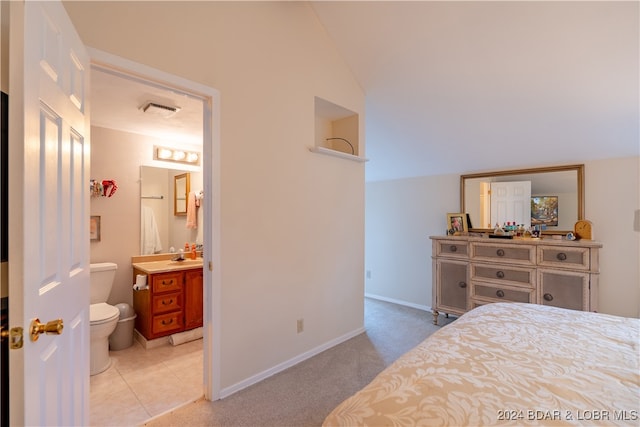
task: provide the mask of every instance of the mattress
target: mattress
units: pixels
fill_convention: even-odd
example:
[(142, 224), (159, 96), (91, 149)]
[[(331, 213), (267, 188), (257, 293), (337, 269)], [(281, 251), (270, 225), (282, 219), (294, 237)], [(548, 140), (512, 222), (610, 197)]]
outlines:
[(443, 327), (380, 373), (370, 384), (343, 402), (330, 413), (322, 425), (326, 426), (499, 425), (640, 425), (640, 320), (533, 304), (497, 303), (481, 306), (468, 312), (452, 323)]

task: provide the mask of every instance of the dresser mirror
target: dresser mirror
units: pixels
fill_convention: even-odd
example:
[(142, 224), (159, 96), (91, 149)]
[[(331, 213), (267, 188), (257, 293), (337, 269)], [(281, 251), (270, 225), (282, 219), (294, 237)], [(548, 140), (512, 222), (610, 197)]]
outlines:
[[(487, 172), (461, 175), (460, 184), (460, 194), (461, 212), (466, 212), (470, 221), (470, 231), (479, 232), (493, 231), (494, 225), (491, 221), (492, 217), (491, 187), (497, 183), (530, 182), (530, 197), (532, 207), (541, 200), (553, 200), (555, 204), (553, 213), (554, 219), (546, 224), (543, 233), (550, 234), (565, 234), (573, 230), (575, 222), (584, 218), (584, 165), (559, 166)], [(494, 211), (496, 210), (494, 199)]]

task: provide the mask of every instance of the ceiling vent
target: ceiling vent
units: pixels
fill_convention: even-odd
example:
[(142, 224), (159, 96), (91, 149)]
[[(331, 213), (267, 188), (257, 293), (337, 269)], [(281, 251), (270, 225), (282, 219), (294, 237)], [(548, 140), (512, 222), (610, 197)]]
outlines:
[(148, 101), (141, 108), (144, 113), (157, 116), (164, 118), (169, 118), (176, 114), (176, 113), (180, 111), (181, 107), (173, 107), (160, 104), (154, 102)]

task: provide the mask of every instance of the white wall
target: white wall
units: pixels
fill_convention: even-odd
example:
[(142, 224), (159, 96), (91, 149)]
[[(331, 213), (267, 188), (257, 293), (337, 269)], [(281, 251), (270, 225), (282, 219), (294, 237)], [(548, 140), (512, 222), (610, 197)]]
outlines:
[[(364, 95), (306, 2), (70, 2), (64, 3), (82, 39), (87, 45), (217, 89), (221, 95), (221, 265), (214, 267), (221, 270), (221, 386), (223, 391), (335, 339), (360, 329), (363, 325), (364, 241), (364, 164), (310, 153), (314, 138), (314, 95), (358, 113), (361, 119), (359, 135), (363, 135)], [(296, 334), (296, 320), (304, 318), (304, 333)]]
[(365, 244), (365, 292), (376, 297), (424, 309), (431, 309), (431, 246), (430, 235), (443, 235), (447, 228), (446, 213), (459, 211), (459, 175), (441, 175), (386, 181), (372, 182), (366, 183)]
[[(430, 235), (443, 235), (446, 227), (446, 213), (459, 211), (459, 175), (440, 175), (389, 181), (372, 182), (366, 183), (366, 250), (365, 269), (371, 271), (371, 279), (366, 280), (365, 291), (383, 298), (395, 300), (414, 306), (431, 307), (431, 285), (432, 279)], [(605, 159), (585, 162), (585, 217), (594, 223), (594, 237), (604, 245), (600, 253), (600, 272), (599, 312), (640, 318), (640, 232), (633, 230), (634, 211), (640, 208), (640, 156), (631, 158)], [(504, 169), (512, 169), (506, 165)]]

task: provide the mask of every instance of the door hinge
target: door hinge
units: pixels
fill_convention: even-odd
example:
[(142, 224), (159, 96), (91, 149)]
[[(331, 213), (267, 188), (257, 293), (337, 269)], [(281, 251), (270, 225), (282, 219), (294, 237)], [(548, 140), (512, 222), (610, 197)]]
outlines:
[(0, 327), (0, 336), (3, 341), (5, 338), (9, 339), (9, 349), (19, 349), (23, 347), (23, 327), (14, 327), (8, 330), (5, 330)]
[(209, 261), (208, 263), (208, 267), (209, 271), (213, 271), (213, 265), (212, 261)]

